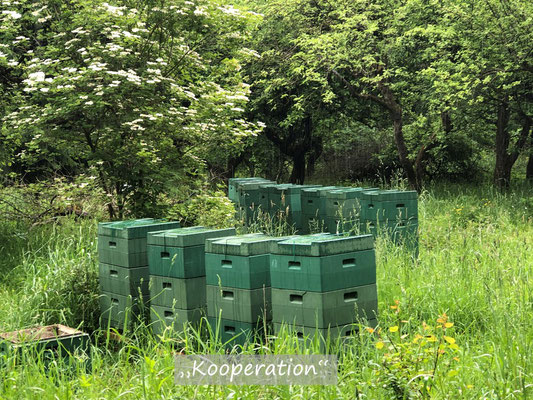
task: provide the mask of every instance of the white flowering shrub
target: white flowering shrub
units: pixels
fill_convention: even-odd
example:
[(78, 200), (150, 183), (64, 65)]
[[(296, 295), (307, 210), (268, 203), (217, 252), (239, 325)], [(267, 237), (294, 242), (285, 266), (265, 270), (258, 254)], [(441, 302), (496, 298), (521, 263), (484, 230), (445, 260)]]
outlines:
[(19, 163), (51, 169), (65, 168), (89, 170), (108, 197), (111, 216), (142, 215), (150, 212), (158, 196), (177, 174), (194, 179), (208, 163), (218, 162), (240, 147), (243, 138), (257, 134), (262, 127), (244, 120), (243, 111), (248, 100), (249, 89), (240, 73), (240, 60), (250, 54), (241, 46), (256, 16), (212, 1), (144, 1), (133, 8), (128, 1), (103, 2), (98, 0), (58, 1), (9, 1), (1, 0), (0, 25), (6, 34), (0, 37), (0, 68), (14, 76), (9, 101), (4, 104), (4, 115), (1, 134), (12, 149), (18, 149), (15, 156)]

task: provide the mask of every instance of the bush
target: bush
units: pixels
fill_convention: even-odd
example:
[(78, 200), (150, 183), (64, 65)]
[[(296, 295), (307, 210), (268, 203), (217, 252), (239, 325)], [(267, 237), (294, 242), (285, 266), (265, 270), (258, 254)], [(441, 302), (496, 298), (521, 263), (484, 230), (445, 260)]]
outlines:
[(189, 190), (179, 193), (172, 193), (168, 196), (164, 196), (163, 201), (167, 203), (167, 210), (164, 215), (170, 219), (179, 221), (184, 226), (191, 226), (198, 225), (216, 228), (225, 228), (235, 226), (237, 222), (235, 218), (235, 208), (233, 203), (226, 196), (225, 192), (220, 187), (214, 190), (205, 187), (194, 190)]

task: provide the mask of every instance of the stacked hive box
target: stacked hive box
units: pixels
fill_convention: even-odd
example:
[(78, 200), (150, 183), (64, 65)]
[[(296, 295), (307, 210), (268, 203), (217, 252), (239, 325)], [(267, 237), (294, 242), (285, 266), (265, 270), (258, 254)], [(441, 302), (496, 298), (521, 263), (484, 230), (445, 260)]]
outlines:
[(247, 178), (230, 178), (228, 182), (228, 198), (235, 203), (239, 203), (239, 193), (240, 185), (246, 183), (261, 182), (270, 183), (272, 182), (264, 178), (256, 177), (251, 177)]
[(381, 190), (363, 193), (361, 199), (361, 231), (375, 235), (385, 233), (389, 234), (396, 243), (403, 243), (411, 247), (417, 248), (418, 244), (418, 208), (417, 191)]
[(273, 183), (262, 185), (259, 189), (262, 195), (266, 197), (268, 205), (268, 212), (273, 216), (280, 212), (288, 214), (290, 210), (290, 200), (287, 194), (288, 189), (292, 187), (296, 187), (298, 185), (286, 184), (278, 184)]
[(148, 218), (136, 220), (100, 223), (98, 227), (99, 280), (101, 292), (100, 303), (102, 314), (102, 325), (122, 329), (137, 316), (139, 310), (138, 305), (141, 298), (148, 299), (149, 292), (148, 288), (149, 276), (147, 249), (147, 232), (180, 227), (179, 223)]
[(271, 276), (272, 308), (274, 331), (279, 332), (283, 324), (287, 324), (302, 337), (317, 330), (324, 339), (328, 335), (349, 335), (352, 329), (351, 324), (362, 318), (367, 319), (370, 325), (374, 325), (377, 314), (376, 267), (372, 235), (345, 237), (328, 234), (320, 234), (296, 237), (272, 244), (271, 265), (270, 272)]
[(206, 244), (206, 256), (207, 310), (208, 320), (213, 330), (224, 343), (237, 336), (231, 344), (243, 343), (263, 327), (263, 323), (271, 319), (270, 296), (270, 275), (269, 271), (270, 259), (270, 246), (273, 241), (278, 239), (260, 234), (251, 234), (218, 239), (208, 240)]
[(328, 192), (332, 190), (342, 189), (334, 186), (329, 186), (325, 187), (319, 186), (317, 187), (306, 188), (301, 190), (301, 229), (299, 233), (306, 234), (313, 230), (323, 231), (327, 230), (327, 226), (325, 226), (326, 206), (326, 197)]
[(317, 188), (321, 186), (317, 185), (304, 185), (282, 184), (280, 185), (274, 184), (263, 185), (260, 190), (267, 191), (268, 195), (269, 208), (269, 212), (271, 216), (275, 217), (277, 213), (281, 211), (286, 215), (287, 221), (290, 225), (294, 227), (296, 231), (301, 231), (302, 227), (302, 218), (301, 191), (304, 189)]
[(185, 324), (197, 324), (205, 313), (206, 303), (205, 252), (205, 239), (222, 237), (235, 234), (235, 229), (213, 229), (202, 227), (188, 227), (157, 232), (153, 232), (148, 235), (148, 253), (150, 280), (150, 297), (152, 328), (155, 334), (162, 334), (164, 330), (168, 328), (174, 332), (182, 330)]
[(242, 181), (236, 183), (238, 198), (239, 213), (244, 217), (246, 225), (251, 224), (257, 217), (259, 211), (268, 213), (269, 209), (268, 193), (260, 189), (265, 185), (276, 183), (274, 182), (259, 178), (251, 181)]
[(326, 230), (330, 233), (348, 233), (355, 234), (359, 232), (360, 228), (360, 203), (361, 197), (364, 192), (376, 190), (375, 188), (363, 188), (347, 187), (345, 188), (339, 188), (332, 190), (328, 190), (325, 194), (325, 216), (324, 218)]

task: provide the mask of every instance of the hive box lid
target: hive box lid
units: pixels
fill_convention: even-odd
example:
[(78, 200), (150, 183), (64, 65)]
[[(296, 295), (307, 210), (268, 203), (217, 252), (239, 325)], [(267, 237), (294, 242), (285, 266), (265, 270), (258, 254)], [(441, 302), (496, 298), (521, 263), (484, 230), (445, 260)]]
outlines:
[(98, 225), (98, 235), (105, 236), (128, 239), (146, 238), (148, 232), (155, 231), (160, 231), (164, 229), (168, 229), (179, 228), (180, 226), (179, 222), (171, 222), (161, 219), (144, 218), (146, 219), (129, 220), (100, 223)]
[(349, 188), (337, 189), (326, 192), (326, 196), (329, 200), (329, 198), (334, 199), (352, 199), (359, 198), (365, 189), (361, 188), (357, 188), (353, 187), (355, 188)]
[(298, 185), (288, 184), (277, 184), (273, 183), (271, 184), (267, 184), (262, 186), (263, 189), (270, 193), (276, 193), (287, 192), (290, 188), (294, 187), (298, 187)]
[(385, 190), (378, 190), (374, 191), (371, 191), (363, 193), (362, 198), (375, 201), (385, 201), (408, 200), (416, 200), (418, 197), (418, 193), (415, 191), (386, 190)]
[(342, 189), (341, 187), (333, 186), (320, 186), (316, 187), (306, 188), (301, 191), (302, 194), (305, 194), (305, 196), (312, 197), (318, 197), (323, 196), (329, 191)]
[(272, 242), (287, 239), (282, 237), (273, 237), (258, 233), (254, 234), (250, 234), (237, 236), (232, 236), (216, 239), (207, 239), (206, 244), (205, 253), (210, 253), (230, 255), (250, 256), (254, 255), (269, 254), (271, 250), (271, 246)]
[(266, 185), (275, 185), (276, 183), (277, 182), (267, 181), (249, 181), (245, 182), (238, 182), (237, 187), (238, 191), (247, 191), (256, 190), (265, 186)]
[(374, 245), (373, 235), (344, 236), (333, 234), (318, 234), (316, 235), (305, 235), (278, 242), (272, 248), (274, 254), (287, 255), (312, 256), (317, 256), (317, 257), (372, 249)]
[(148, 245), (157, 245), (175, 247), (185, 247), (201, 245), (205, 244), (206, 239), (225, 237), (235, 235), (235, 228), (220, 229), (216, 229), (199, 226), (180, 228), (151, 232), (148, 235)]

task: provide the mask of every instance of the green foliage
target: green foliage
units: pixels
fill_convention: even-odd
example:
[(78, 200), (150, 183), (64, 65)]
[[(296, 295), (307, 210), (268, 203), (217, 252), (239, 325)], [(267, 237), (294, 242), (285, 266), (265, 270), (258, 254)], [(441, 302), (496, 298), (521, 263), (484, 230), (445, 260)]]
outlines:
[(52, 222), (60, 217), (70, 215), (80, 218), (103, 218), (106, 212), (105, 205), (109, 200), (95, 181), (95, 177), (90, 177), (80, 174), (73, 179), (57, 176), (52, 180), (27, 184), (15, 182), (6, 182), (5, 186), (0, 189), (0, 209), (3, 219), (14, 221), (20, 224), (33, 226)]
[[(181, 198), (178, 202), (174, 201), (171, 202), (168, 209), (165, 214), (170, 220), (177, 220), (181, 222), (183, 226), (190, 226), (195, 225), (218, 228), (234, 227), (236, 223), (235, 216), (235, 205), (226, 196), (225, 192), (220, 189), (214, 190), (210, 190), (202, 187), (199, 191), (191, 193), (187, 198)], [(170, 197), (172, 199), (172, 191)]]
[(15, 268), (4, 270), (6, 286), (2, 287), (3, 296), (9, 296), (9, 300), (4, 301), (0, 309), (3, 316), (0, 323), (5, 328), (17, 328), (41, 324), (61, 323), (91, 331), (98, 327), (99, 311), (99, 298), (98, 270), (96, 261), (96, 225), (93, 220), (75, 222), (73, 218), (63, 218), (59, 223), (36, 228), (29, 232), (23, 254)]
[[(11, 112), (4, 118), (6, 139), (23, 146), (18, 155), (25, 170), (44, 164), (47, 170), (57, 170), (66, 166), (85, 169), (114, 200), (111, 214), (121, 217), (127, 213), (139, 215), (149, 212), (161, 190), (177, 171), (184, 176), (189, 172), (202, 170), (206, 162), (216, 162), (224, 152), (238, 148), (242, 137), (256, 134), (258, 128), (242, 119), (243, 108), (247, 101), (248, 87), (243, 82), (239, 70), (239, 59), (244, 51), (241, 44), (253, 15), (207, 1), (187, 2), (179, 1), (169, 2), (160, 7), (150, 2), (134, 5), (126, 1), (113, 5), (97, 0), (87, 0), (73, 3), (59, 2), (54, 6), (41, 2), (6, 3), (10, 35), (2, 36), (2, 45), (12, 49), (20, 73), (24, 78), (10, 105)], [(31, 37), (39, 37), (46, 45), (35, 45)], [(12, 18), (24, 12), (24, 18)]]

